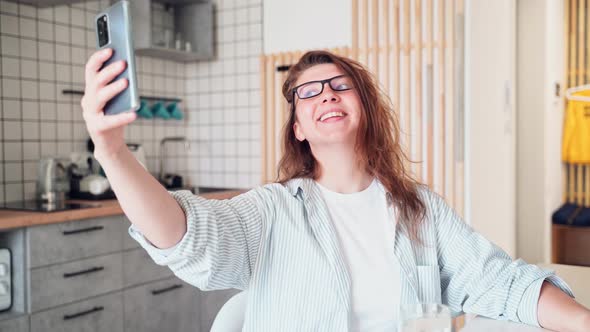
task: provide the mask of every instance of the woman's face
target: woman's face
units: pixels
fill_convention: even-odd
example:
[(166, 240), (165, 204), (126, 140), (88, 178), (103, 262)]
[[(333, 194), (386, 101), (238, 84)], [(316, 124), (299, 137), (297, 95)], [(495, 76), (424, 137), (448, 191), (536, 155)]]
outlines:
[[(296, 95), (294, 100), (296, 116), (296, 120), (293, 126), (296, 138), (300, 141), (307, 140), (313, 146), (336, 143), (349, 143), (354, 145), (362, 107), (356, 89), (352, 88), (352, 80), (347, 77), (334, 79), (331, 83), (324, 83), (323, 90), (319, 95), (306, 99), (302, 99)], [(303, 72), (298, 79), (295, 86), (299, 86), (307, 82), (325, 80), (346, 74), (334, 64), (320, 64), (312, 67)], [(298, 90), (301, 97), (305, 97), (318, 92), (322, 89), (316, 84), (314, 88), (309, 85)]]

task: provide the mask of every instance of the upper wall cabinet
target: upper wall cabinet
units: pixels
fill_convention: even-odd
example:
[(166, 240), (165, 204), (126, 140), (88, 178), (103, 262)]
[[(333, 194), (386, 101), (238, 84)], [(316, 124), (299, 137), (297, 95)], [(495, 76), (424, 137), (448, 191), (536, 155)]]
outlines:
[(7, 0), (11, 2), (16, 2), (20, 3), (27, 4), (39, 7), (46, 7), (64, 5), (81, 2), (86, 2), (83, 0)]
[[(137, 56), (142, 55), (163, 58), (170, 60), (183, 62), (210, 59), (214, 58), (214, 10), (211, 0), (130, 0), (133, 40)], [(18, 2), (34, 5), (38, 7), (45, 7), (63, 5), (84, 1), (78, 0), (18, 0)], [(115, 4), (118, 0), (111, 0)]]
[(214, 17), (213, 4), (209, 1), (168, 0), (164, 2), (147, 0), (134, 0), (130, 2), (131, 8), (135, 49), (137, 54), (164, 58), (179, 61), (190, 61), (210, 59), (214, 57), (213, 31), (214, 27)]

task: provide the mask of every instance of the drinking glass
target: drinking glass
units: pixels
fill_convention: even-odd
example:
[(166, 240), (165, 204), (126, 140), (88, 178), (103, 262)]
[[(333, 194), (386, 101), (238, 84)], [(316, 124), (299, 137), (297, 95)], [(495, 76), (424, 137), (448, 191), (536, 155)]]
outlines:
[(401, 305), (400, 309), (400, 314), (398, 322), (398, 332), (452, 332), (452, 317), (450, 309), (445, 305), (433, 303), (420, 303), (416, 304)]

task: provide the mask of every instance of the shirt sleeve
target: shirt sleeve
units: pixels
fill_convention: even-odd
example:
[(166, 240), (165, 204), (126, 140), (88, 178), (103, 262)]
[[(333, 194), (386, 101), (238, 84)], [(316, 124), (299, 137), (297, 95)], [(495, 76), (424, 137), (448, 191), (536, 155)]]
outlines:
[(542, 282), (546, 279), (573, 298), (573, 293), (567, 284), (552, 272), (518, 259), (514, 260), (504, 251), (468, 226), (449, 205), (439, 195), (428, 190), (429, 214), (436, 224), (437, 234), (437, 248), (441, 273), (441, 286), (443, 302), (448, 304), (452, 311), (472, 313), (500, 320), (509, 320), (538, 326), (536, 310)]
[(547, 281), (559, 288), (571, 297), (574, 297), (569, 287), (564, 280), (555, 275), (551, 275), (545, 278), (541, 278), (532, 283), (526, 290), (519, 305), (517, 314), (521, 322), (539, 327), (538, 319), (538, 315), (537, 311), (541, 288), (544, 281)]
[(203, 290), (225, 289), (229, 288), (246, 289), (255, 266), (262, 237), (273, 213), (273, 208), (271, 191), (265, 187), (260, 187), (228, 200), (211, 200), (194, 195), (188, 190), (169, 192), (185, 213), (187, 225), (187, 231), (178, 243), (170, 248), (161, 249), (156, 247), (147, 240), (135, 225), (130, 226), (129, 233), (148, 253), (156, 264), (167, 266), (181, 279)]

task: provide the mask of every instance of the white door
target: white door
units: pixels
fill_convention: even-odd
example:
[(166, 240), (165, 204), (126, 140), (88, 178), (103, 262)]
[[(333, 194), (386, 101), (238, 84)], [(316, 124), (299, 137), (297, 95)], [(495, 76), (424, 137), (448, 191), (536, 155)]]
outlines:
[(466, 2), (465, 49), (465, 100), (466, 146), (465, 163), (466, 175), (465, 179), (466, 201), (465, 215), (467, 222), (486, 237), (514, 257), (515, 249), (515, 152), (516, 146), (514, 100), (516, 49), (515, 45), (516, 31), (516, 5), (514, 0), (477, 0)]

